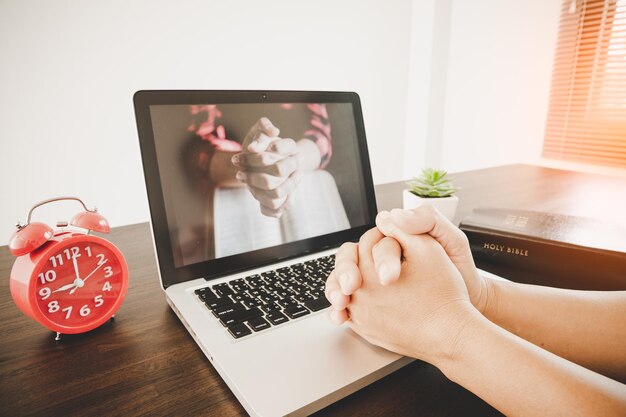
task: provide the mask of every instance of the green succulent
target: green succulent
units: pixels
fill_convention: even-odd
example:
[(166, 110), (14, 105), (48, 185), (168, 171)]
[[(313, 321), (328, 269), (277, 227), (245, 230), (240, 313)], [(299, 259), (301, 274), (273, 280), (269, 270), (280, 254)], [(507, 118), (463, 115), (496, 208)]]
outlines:
[(414, 178), (406, 183), (409, 187), (410, 192), (418, 196), (428, 198), (438, 198), (447, 197), (452, 195), (460, 189), (451, 184), (452, 178), (447, 177), (447, 172), (442, 170), (436, 170), (428, 167), (427, 169), (423, 169), (420, 177)]

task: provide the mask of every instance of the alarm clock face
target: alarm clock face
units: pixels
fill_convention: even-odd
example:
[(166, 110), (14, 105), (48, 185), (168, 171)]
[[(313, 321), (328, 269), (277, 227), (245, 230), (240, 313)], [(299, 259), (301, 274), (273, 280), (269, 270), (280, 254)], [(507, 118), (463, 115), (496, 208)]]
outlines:
[(70, 238), (68, 244), (61, 246), (49, 256), (43, 267), (37, 271), (35, 288), (37, 305), (41, 313), (49, 320), (58, 326), (88, 330), (93, 324), (110, 318), (114, 313), (115, 305), (122, 294), (123, 282), (122, 262), (112, 250), (94, 241), (72, 242)]

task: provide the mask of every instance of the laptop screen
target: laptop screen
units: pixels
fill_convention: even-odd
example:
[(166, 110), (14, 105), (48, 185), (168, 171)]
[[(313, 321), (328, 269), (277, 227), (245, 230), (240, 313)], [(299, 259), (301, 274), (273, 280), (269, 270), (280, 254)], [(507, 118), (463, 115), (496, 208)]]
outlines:
[[(169, 244), (164, 248), (176, 269), (223, 259), (243, 259), (241, 255), (254, 254), (286, 254), (291, 244), (362, 228), (372, 224), (372, 196), (367, 155), (363, 155), (364, 138), (359, 141), (360, 109), (356, 115), (354, 100), (330, 101), (229, 102), (220, 100), (183, 103), (179, 100), (175, 103), (155, 103), (148, 106), (155, 155)], [(154, 221), (153, 197), (148, 188), (150, 201)], [(145, 148), (142, 143), (145, 170), (147, 175)]]

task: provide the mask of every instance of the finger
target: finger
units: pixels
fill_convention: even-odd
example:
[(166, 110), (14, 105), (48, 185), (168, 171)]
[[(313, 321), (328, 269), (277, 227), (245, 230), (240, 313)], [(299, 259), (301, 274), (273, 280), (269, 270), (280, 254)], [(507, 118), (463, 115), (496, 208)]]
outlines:
[(404, 210), (400, 209), (393, 209), (390, 213), (393, 222), (405, 232), (409, 234), (420, 234), (429, 233), (434, 230), (437, 225), (447, 223), (446, 226), (449, 225), (453, 227), (452, 223), (446, 218), (434, 207), (426, 205), (427, 206), (421, 206), (414, 209), (408, 209)]
[(375, 221), (377, 228), (382, 234), (386, 236), (391, 237), (398, 239), (403, 238), (407, 235), (404, 231), (400, 229), (392, 219), (389, 211), (382, 211), (377, 214)]
[(342, 293), (338, 282), (336, 278), (336, 274), (331, 274), (327, 281), (325, 288), (325, 296), (332, 306), (337, 310), (345, 309), (350, 301), (350, 297)]
[(259, 120), (260, 127), (260, 131), (270, 136), (271, 137), (277, 137), (279, 134), (280, 130), (275, 126), (273, 124), (267, 117), (261, 117)]
[[(253, 172), (259, 172), (280, 177), (287, 177), (299, 168), (299, 160), (296, 155), (285, 157), (276, 153), (262, 152), (264, 153), (254, 154), (250, 153), (238, 158), (239, 163), (235, 165), (245, 170)], [(250, 165), (246, 164), (251, 161)]]
[(251, 186), (253, 186), (261, 190), (273, 190), (277, 188), (288, 179), (285, 177), (280, 177), (258, 172), (245, 171), (238, 171), (236, 174), (236, 178), (241, 181), (242, 181)]
[(366, 232), (362, 235), (359, 241), (358, 247), (359, 267), (362, 270), (369, 270), (375, 267), (374, 262), (372, 257), (372, 253), (374, 246), (385, 236), (376, 228), (372, 228)]
[(431, 206), (421, 206), (415, 209), (407, 210), (395, 209), (391, 211), (390, 216), (394, 224), (400, 229), (408, 234), (422, 234), (426, 233), (433, 237), (444, 249), (450, 258), (454, 261), (469, 262), (471, 255), (466, 235), (448, 219), (444, 216), (435, 208)]
[(253, 139), (248, 145), (245, 149), (250, 152), (256, 153), (265, 152), (273, 141), (277, 139), (271, 137), (264, 133), (260, 133), (255, 137)]
[(266, 216), (270, 217), (279, 218), (281, 217), (285, 209), (283, 206), (280, 207), (276, 209), (273, 209), (265, 206), (261, 204), (260, 207), (261, 213)]
[(280, 177), (286, 177), (290, 175), (294, 172), (299, 169), (299, 159), (295, 156), (290, 156), (278, 161), (272, 165), (262, 169), (263, 172)]
[(264, 134), (270, 137), (277, 137), (279, 133), (279, 129), (275, 127), (269, 119), (265, 117), (262, 117), (255, 123), (246, 135), (243, 141), (242, 145), (245, 150), (251, 144), (259, 134)]
[(329, 311), (329, 318), (332, 323), (338, 325), (340, 325), (347, 321), (348, 321), (348, 314), (346, 310), (345, 309), (341, 310), (335, 310), (334, 308), (330, 308)]
[(400, 275), (401, 265), (401, 247), (395, 239), (389, 237), (385, 237), (375, 244), (372, 251), (372, 255), (375, 267), (382, 285), (386, 285), (393, 282), (397, 281)]
[(267, 195), (264, 191), (254, 187), (248, 186), (248, 189), (254, 198), (263, 206), (270, 209), (276, 210), (285, 204), (287, 198), (272, 198)]
[(274, 152), (269, 152), (253, 153), (243, 152), (234, 155), (231, 159), (231, 161), (235, 166), (247, 168), (254, 167), (264, 167), (272, 165), (285, 158), (285, 156)]
[(271, 143), (268, 149), (270, 151), (276, 152), (285, 155), (292, 155), (297, 153), (297, 147), (296, 143), (293, 139), (287, 138), (280, 138)]
[(357, 244), (351, 242), (347, 242), (342, 245), (335, 256), (335, 268), (333, 272), (337, 278), (341, 292), (345, 295), (352, 295), (357, 289), (361, 287), (362, 281), (361, 275), (358, 266), (359, 261)]
[[(280, 185), (273, 189), (263, 189), (256, 187), (257, 191), (265, 193), (266, 196), (272, 199), (285, 198), (291, 194), (297, 187), (302, 176), (302, 173), (299, 171), (295, 171)], [(238, 172), (237, 175), (237, 179), (244, 178), (241, 181), (245, 182), (249, 184), (246, 179), (248, 175), (246, 173)]]

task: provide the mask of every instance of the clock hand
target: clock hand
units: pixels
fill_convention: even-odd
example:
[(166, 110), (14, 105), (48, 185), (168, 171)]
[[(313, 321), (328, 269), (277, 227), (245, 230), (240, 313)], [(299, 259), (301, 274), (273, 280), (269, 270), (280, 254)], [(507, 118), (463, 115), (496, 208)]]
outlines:
[(65, 291), (73, 287), (75, 287), (75, 285), (76, 284), (72, 283), (63, 286), (51, 292), (54, 293), (62, 291)]
[(97, 270), (108, 262), (108, 260), (106, 260), (103, 262), (95, 269), (89, 274), (88, 275), (87, 277), (83, 279), (83, 283), (85, 281), (94, 274)]
[(76, 277), (76, 279), (80, 279), (79, 273), (76, 256), (73, 256), (72, 259), (73, 264)]
[(73, 294), (78, 288), (83, 286), (85, 281), (89, 278), (105, 264), (109, 261), (107, 260), (106, 260), (99, 265), (90, 273), (85, 278), (81, 280), (81, 284), (78, 286), (77, 286), (70, 291), (70, 294)]

